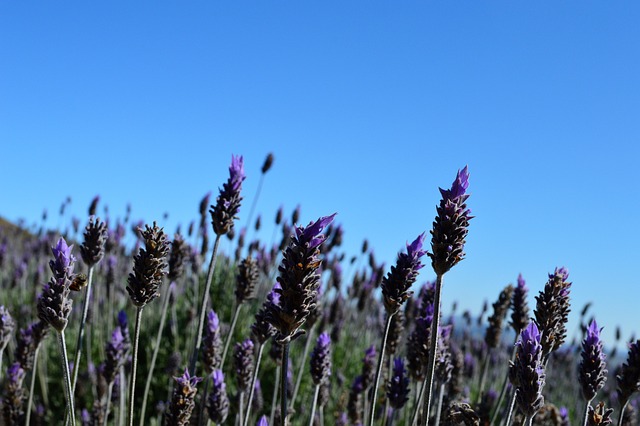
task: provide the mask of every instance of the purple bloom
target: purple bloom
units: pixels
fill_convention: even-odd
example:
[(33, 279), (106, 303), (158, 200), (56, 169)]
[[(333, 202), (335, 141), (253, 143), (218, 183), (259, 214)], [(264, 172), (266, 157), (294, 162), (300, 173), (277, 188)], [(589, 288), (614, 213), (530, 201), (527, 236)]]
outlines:
[(362, 376), (362, 383), (365, 389), (368, 388), (374, 384), (376, 369), (377, 353), (375, 345), (371, 345), (365, 352), (364, 358), (362, 360), (363, 364), (361, 378)]
[(451, 188), (447, 190), (440, 188), (442, 198), (437, 209), (437, 214), (433, 223), (431, 248), (432, 252), (427, 254), (431, 257), (434, 271), (439, 275), (446, 273), (452, 267), (465, 257), (464, 246), (468, 229), (469, 221), (472, 217), (465, 203), (469, 196), (466, 192), (469, 184), (468, 180), (469, 176), (466, 165), (463, 170), (459, 170)]
[(544, 404), (544, 398), (542, 395), (542, 389), (545, 383), (545, 373), (542, 361), (542, 354), (541, 335), (535, 323), (532, 322), (521, 332), (519, 341), (516, 344), (516, 352), (515, 361), (510, 363), (510, 369), (509, 376), (512, 384), (517, 388), (516, 401), (521, 411), (529, 418), (533, 417), (536, 413)]
[(195, 405), (195, 396), (197, 392), (196, 385), (203, 379), (190, 375), (186, 368), (184, 374), (179, 377), (174, 377), (175, 383), (172, 398), (169, 406), (165, 414), (165, 425), (185, 426), (189, 424), (191, 414)]
[(581, 360), (579, 368), (579, 380), (583, 396), (588, 403), (595, 397), (597, 393), (605, 384), (607, 373), (605, 361), (606, 356), (603, 351), (603, 344), (600, 338), (600, 330), (594, 319), (589, 326), (582, 344)]
[(4, 350), (8, 343), (10, 339), (15, 327), (15, 323), (12, 317), (9, 312), (4, 306), (0, 306), (0, 352)]
[(296, 227), (295, 234), (283, 254), (282, 264), (278, 268), (280, 273), (277, 280), (282, 289), (275, 289), (280, 296), (279, 304), (269, 303), (268, 308), (268, 316), (269, 320), (278, 332), (278, 338), (282, 343), (294, 339), (300, 335), (300, 329), (304, 324), (311, 312), (315, 310), (320, 277), (318, 271), (321, 262), (319, 258), (320, 253), (319, 246), (325, 239), (324, 235), (320, 234), (323, 230), (333, 219), (335, 214), (320, 218), (315, 222), (310, 223), (306, 228)]
[(224, 235), (229, 233), (233, 227), (233, 222), (237, 217), (242, 199), (240, 195), (242, 183), (245, 179), (243, 163), (243, 156), (232, 156), (232, 161), (229, 170), (230, 176), (226, 183), (224, 183), (219, 195), (216, 200), (216, 204), (212, 206), (210, 210), (214, 232), (218, 235)]
[(227, 417), (229, 410), (229, 401), (224, 380), (224, 376), (221, 370), (215, 370), (212, 374), (213, 387), (207, 401), (207, 408), (211, 421), (217, 424), (223, 424)]
[(21, 424), (23, 413), (24, 415), (23, 403), (26, 396), (26, 391), (22, 386), (26, 373), (21, 367), (19, 363), (14, 363), (7, 371), (7, 376), (3, 398), (3, 410), (4, 420), (7, 425)]
[(37, 307), (39, 318), (50, 325), (60, 333), (66, 328), (72, 307), (72, 301), (70, 297), (70, 286), (73, 275), (73, 264), (75, 260), (71, 253), (72, 246), (68, 246), (63, 238), (60, 238), (56, 246), (51, 248), (55, 259), (49, 263), (53, 276), (48, 283), (44, 287), (42, 293), (38, 298)]
[(247, 339), (241, 343), (237, 343), (234, 348), (234, 355), (233, 353), (237, 387), (239, 392), (247, 392), (250, 388), (254, 365), (254, 343), (249, 339)]
[(55, 258), (48, 263), (53, 274), (56, 279), (63, 278), (65, 274), (70, 279), (73, 275), (73, 265), (76, 259), (71, 253), (73, 246), (74, 245), (68, 246), (64, 238), (61, 237), (55, 246), (51, 248), (54, 257)]
[(212, 309), (207, 315), (207, 320), (202, 343), (202, 353), (203, 363), (208, 374), (210, 374), (216, 369), (220, 367), (222, 355), (222, 340), (220, 334), (220, 328), (218, 316)]
[(126, 343), (120, 327), (116, 327), (113, 332), (111, 339), (107, 344), (105, 348), (106, 358), (102, 374), (108, 384), (115, 381), (116, 376), (125, 361), (125, 355), (127, 351)]
[(390, 379), (387, 384), (386, 390), (390, 405), (395, 409), (401, 409), (408, 400), (409, 388), (409, 381), (402, 358), (395, 358), (394, 361), (393, 371)]
[(418, 236), (411, 244), (407, 244), (407, 253), (399, 253), (395, 267), (391, 267), (391, 271), (382, 280), (382, 291), (385, 307), (388, 315), (393, 315), (398, 312), (403, 303), (413, 294), (409, 289), (417, 279), (418, 271), (424, 266), (421, 262), (421, 258), (426, 252), (422, 247), (424, 239), (424, 233)]
[(268, 423), (268, 421), (266, 415), (263, 415), (258, 421), (256, 426), (269, 426)]
[(328, 379), (331, 374), (331, 360), (330, 349), (331, 339), (327, 333), (322, 333), (318, 338), (314, 349), (311, 355), (310, 366), (311, 376), (315, 385), (321, 385), (328, 381)]

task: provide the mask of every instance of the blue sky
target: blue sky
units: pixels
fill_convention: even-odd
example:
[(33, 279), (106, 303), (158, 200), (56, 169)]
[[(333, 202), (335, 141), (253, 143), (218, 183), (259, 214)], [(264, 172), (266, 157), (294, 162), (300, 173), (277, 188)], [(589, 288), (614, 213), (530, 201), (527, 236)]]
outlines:
[[(260, 166), (268, 152), (275, 154), (274, 168), (267, 174), (258, 208), (263, 216), (263, 238), (269, 240), (276, 210), (282, 205), (288, 214), (300, 204), (303, 223), (335, 211), (344, 229), (345, 252), (355, 255), (366, 237), (379, 259), (390, 265), (403, 245), (431, 227), (441, 187), (449, 186), (459, 168), (469, 165), (472, 220), (465, 259), (445, 279), (444, 310), (456, 299), (462, 308), (478, 312), (484, 300), (494, 301), (501, 289), (521, 272), (535, 295), (556, 266), (566, 265), (573, 281), (573, 321), (588, 300), (608, 340), (619, 323), (626, 339), (640, 322), (636, 303), (640, 298), (637, 274), (639, 192), (635, 183), (640, 137), (640, 6), (634, 2), (472, 2), (468, 1), (334, 2), (233, 2), (115, 2), (101, 3), (1, 2), (0, 7), (0, 179), (0, 216), (35, 223), (46, 207), (50, 225), (56, 225), (59, 203), (71, 195), (70, 213), (83, 218), (91, 198), (98, 193), (114, 217), (121, 216), (130, 201), (135, 219), (160, 220), (170, 231), (197, 218), (198, 201), (225, 181), (231, 154), (244, 154), (247, 174), (242, 227), (258, 182)], [(424, 268), (421, 280), (432, 279), (429, 267)]]

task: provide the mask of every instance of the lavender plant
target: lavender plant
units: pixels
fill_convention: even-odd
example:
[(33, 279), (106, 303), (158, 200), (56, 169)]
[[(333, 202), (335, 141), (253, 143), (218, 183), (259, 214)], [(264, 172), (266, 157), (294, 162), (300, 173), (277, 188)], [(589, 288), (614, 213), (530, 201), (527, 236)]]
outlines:
[(605, 385), (607, 373), (605, 361), (606, 357), (603, 350), (603, 344), (600, 338), (601, 329), (599, 329), (595, 319), (590, 324), (587, 330), (586, 335), (582, 343), (581, 359), (578, 378), (582, 391), (582, 395), (586, 401), (583, 424), (586, 425), (588, 420), (590, 404), (598, 392)]

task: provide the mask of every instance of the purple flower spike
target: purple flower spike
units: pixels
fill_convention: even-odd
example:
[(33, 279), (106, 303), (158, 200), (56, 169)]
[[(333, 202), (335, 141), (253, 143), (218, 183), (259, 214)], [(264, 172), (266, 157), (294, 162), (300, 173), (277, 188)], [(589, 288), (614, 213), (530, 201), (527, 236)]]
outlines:
[(210, 210), (214, 232), (219, 236), (228, 234), (233, 228), (235, 220), (239, 212), (242, 199), (240, 195), (242, 184), (245, 178), (243, 163), (243, 156), (232, 156), (231, 166), (229, 168), (229, 179), (224, 184), (216, 200), (216, 204), (211, 206)]
[(275, 291), (280, 295), (279, 304), (269, 303), (267, 315), (269, 320), (278, 333), (278, 339), (280, 343), (291, 341), (301, 334), (300, 328), (304, 325), (311, 312), (315, 310), (320, 279), (319, 268), (321, 263), (319, 246), (324, 240), (325, 236), (319, 233), (333, 220), (335, 214), (326, 217), (322, 217), (305, 228), (299, 227), (296, 230), (283, 254), (282, 262), (278, 269), (279, 273), (277, 280), (281, 287)]
[(15, 323), (12, 317), (9, 312), (4, 306), (0, 306), (0, 351), (3, 351), (7, 345), (10, 339), (15, 327)]
[(362, 374), (361, 374), (363, 386), (366, 389), (373, 385), (375, 378), (376, 370), (375, 370), (377, 358), (377, 353), (375, 345), (371, 345), (365, 352), (364, 358), (362, 360), (363, 363), (362, 368)]
[(547, 360), (552, 351), (556, 351), (565, 341), (567, 334), (566, 326), (570, 309), (570, 301), (569, 296), (572, 283), (567, 281), (569, 274), (565, 268), (556, 268), (554, 273), (549, 275), (549, 279), (542, 290), (536, 298), (536, 308), (534, 312), (535, 320), (536, 324), (542, 335), (543, 359)]
[(402, 408), (408, 400), (409, 388), (409, 381), (402, 358), (395, 358), (394, 361), (393, 372), (391, 377), (387, 384), (386, 389), (388, 399), (391, 407), (398, 409)]
[(521, 332), (519, 341), (516, 344), (516, 352), (515, 361), (510, 363), (510, 368), (509, 377), (512, 383), (517, 389), (516, 402), (521, 410), (528, 418), (532, 418), (544, 404), (544, 398), (542, 395), (542, 389), (545, 383), (545, 373), (542, 361), (542, 354), (541, 335), (535, 323), (532, 322)]
[(202, 351), (203, 364), (208, 374), (211, 374), (215, 369), (220, 368), (222, 353), (222, 348), (223, 344), (220, 334), (220, 326), (217, 314), (211, 309), (207, 315), (207, 321), (204, 336), (203, 334)]
[(227, 417), (229, 410), (229, 401), (224, 380), (224, 376), (221, 370), (215, 370), (212, 375), (213, 388), (208, 398), (207, 407), (211, 421), (217, 424), (223, 424)]
[(388, 315), (395, 315), (407, 299), (411, 297), (414, 292), (408, 291), (418, 277), (418, 271), (424, 266), (421, 262), (421, 258), (426, 252), (422, 247), (425, 236), (423, 232), (411, 244), (407, 244), (407, 253), (399, 253), (396, 264), (382, 281), (382, 292), (386, 311)]
[(27, 394), (26, 390), (22, 386), (26, 373), (21, 367), (19, 363), (15, 363), (7, 370), (8, 376), (6, 380), (3, 398), (3, 409), (4, 419), (7, 425), (20, 424), (23, 422), (22, 417), (24, 413), (23, 404)]
[(107, 383), (113, 383), (118, 373), (120, 368), (125, 363), (125, 355), (127, 351), (126, 343), (120, 327), (116, 327), (112, 334), (111, 340), (107, 344), (105, 349), (106, 357), (104, 367), (102, 370), (102, 374)]
[(196, 385), (203, 379), (190, 375), (187, 368), (182, 376), (178, 377), (174, 377), (175, 383), (170, 404), (165, 414), (165, 424), (180, 426), (188, 426), (192, 412), (195, 405), (195, 396), (197, 392)]
[(54, 259), (49, 262), (50, 268), (56, 278), (61, 278), (66, 274), (68, 278), (73, 276), (73, 265), (76, 259), (71, 253), (73, 246), (74, 245), (68, 246), (64, 238), (61, 237), (58, 241), (55, 247), (51, 247)]
[(587, 330), (585, 338), (582, 344), (581, 360), (579, 368), (579, 380), (583, 396), (588, 403), (595, 398), (596, 394), (605, 385), (607, 373), (605, 361), (606, 357), (603, 350), (603, 344), (600, 338), (600, 330), (595, 320), (593, 320)]
[(469, 176), (467, 166), (456, 174), (457, 175), (450, 189), (447, 190), (440, 188), (442, 198), (437, 209), (437, 214), (433, 223), (431, 248), (432, 252), (427, 254), (432, 258), (432, 266), (437, 275), (443, 275), (465, 257), (464, 248), (465, 240), (468, 232), (469, 220), (472, 219), (471, 212), (466, 205), (466, 200), (470, 197), (466, 192), (469, 185), (468, 180)]
[(626, 362), (622, 366), (620, 373), (616, 376), (617, 382), (617, 394), (621, 406), (624, 406), (626, 403), (634, 393), (640, 391), (640, 339), (628, 345), (629, 349)]
[(256, 426), (267, 426), (269, 425), (268, 422), (266, 415), (263, 415), (258, 421)]
[(517, 280), (517, 285), (514, 290), (512, 300), (512, 306), (511, 325), (516, 333), (518, 334), (526, 327), (529, 322), (529, 308), (527, 304), (527, 296), (528, 290), (524, 279), (520, 273)]
[(320, 385), (326, 383), (331, 373), (331, 360), (330, 349), (331, 339), (327, 333), (322, 333), (318, 338), (314, 349), (311, 355), (310, 367), (312, 379), (315, 385)]
[(254, 343), (249, 339), (247, 339), (241, 343), (237, 343), (234, 348), (234, 355), (233, 353), (237, 387), (239, 392), (245, 392), (250, 390), (251, 381), (254, 369)]

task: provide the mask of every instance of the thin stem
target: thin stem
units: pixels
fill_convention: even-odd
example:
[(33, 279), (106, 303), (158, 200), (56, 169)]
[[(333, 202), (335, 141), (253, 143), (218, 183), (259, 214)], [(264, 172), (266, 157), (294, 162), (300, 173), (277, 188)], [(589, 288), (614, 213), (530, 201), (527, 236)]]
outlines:
[(244, 403), (244, 396), (245, 392), (243, 390), (239, 395), (239, 402), (238, 413), (237, 422), (241, 422), (243, 418), (243, 413), (244, 413), (243, 409)]
[(371, 426), (374, 424), (375, 414), (375, 409), (377, 398), (377, 393), (384, 360), (385, 351), (386, 347), (386, 343), (390, 327), (391, 321), (395, 313), (388, 313), (381, 348), (378, 359), (378, 363), (374, 382), (373, 393), (370, 410), (369, 420), (368, 424)]
[(139, 344), (139, 337), (141, 321), (141, 315), (144, 307), (138, 307), (136, 313), (135, 327), (133, 344), (132, 361), (132, 366), (130, 386), (129, 397), (129, 426), (133, 426), (134, 422), (134, 411), (135, 389), (137, 366), (138, 361), (137, 356)]
[(40, 347), (40, 345), (38, 345), (35, 350), (34, 355), (33, 367), (31, 373), (31, 380), (30, 387), (29, 396), (26, 415), (25, 422), (25, 426), (30, 426), (30, 421), (31, 412), (33, 401), (33, 396), (35, 385), (35, 380), (37, 373), (37, 364)]
[(201, 338), (206, 315), (206, 309), (208, 301), (210, 288), (216, 261), (217, 250), (221, 236), (216, 234), (213, 251), (207, 274), (206, 283), (200, 307), (200, 314), (197, 333), (194, 344), (192, 356), (189, 369), (192, 376), (195, 375), (195, 369), (201, 345)]
[(306, 340), (302, 358), (299, 366), (298, 371), (296, 382), (294, 387), (294, 391), (292, 396), (291, 401), (292, 406), (295, 406), (297, 397), (300, 387), (302, 378), (304, 371), (305, 363), (311, 344), (314, 329), (315, 325), (309, 331), (306, 337)]
[(443, 383), (440, 385), (438, 399), (436, 410), (435, 425), (439, 425), (440, 423), (441, 411), (442, 407), (445, 388), (445, 384)]
[(249, 426), (249, 419), (251, 411), (251, 407), (254, 395), (255, 390), (255, 386), (257, 379), (259, 369), (262, 355), (263, 354), (264, 344), (260, 344), (259, 346), (257, 358), (251, 383), (249, 395), (246, 412), (243, 424), (245, 426)]
[(385, 409), (386, 421), (386, 426), (392, 426), (396, 412), (397, 411), (393, 408), (392, 407), (390, 413), (387, 413)]
[[(387, 361), (387, 371), (388, 377), (392, 377), (392, 356), (389, 356), (389, 357)], [(383, 412), (385, 416), (389, 417), (388, 415), (389, 407), (389, 402), (390, 404), (389, 397), (385, 398), (384, 410)], [(392, 415), (394, 415), (393, 411), (395, 411), (392, 407)]]
[(431, 334), (429, 354), (429, 362), (425, 384), (426, 390), (426, 396), (424, 400), (424, 405), (423, 409), (424, 415), (424, 420), (423, 424), (426, 426), (428, 424), (429, 418), (432, 394), (433, 380), (435, 370), (437, 343), (438, 331), (440, 320), (440, 303), (443, 278), (443, 274), (439, 274), (436, 279), (434, 303), (434, 311), (431, 329)]
[(514, 412), (515, 403), (518, 390), (515, 388), (509, 405), (509, 409), (507, 417), (506, 424), (508, 426), (511, 424), (511, 419)]
[(110, 411), (111, 394), (112, 394), (114, 382), (110, 382), (108, 386), (107, 394), (105, 396), (106, 401), (105, 402), (105, 408), (104, 421), (103, 426), (107, 426), (108, 424), (108, 419)]
[(287, 379), (289, 356), (289, 350), (290, 342), (288, 339), (283, 345), (281, 376), (281, 423), (280, 421), (281, 426), (286, 426), (287, 422), (286, 421), (288, 411), (287, 398)]
[(522, 426), (532, 426), (533, 416), (524, 416), (524, 418), (522, 422)]
[(623, 422), (624, 414), (626, 407), (628, 403), (628, 398), (621, 406), (619, 419), (618, 420), (618, 426), (622, 426)]
[(126, 378), (125, 373), (124, 366), (121, 365), (119, 375), (120, 375), (119, 380), (119, 388), (120, 386), (119, 395), (119, 402), (118, 425), (120, 426), (124, 426), (125, 422), (125, 415), (126, 409), (125, 404), (126, 392)]
[(487, 348), (487, 351), (484, 358), (482, 371), (481, 374), (478, 393), (476, 397), (476, 403), (480, 403), (485, 385), (488, 371), (489, 363), (491, 352), (491, 348)]
[(1, 348), (0, 351), (0, 382), (2, 379), (2, 374), (3, 370), (2, 365), (3, 358), (4, 348)]
[(411, 425), (415, 425), (417, 424), (419, 415), (422, 409), (422, 402), (424, 397), (424, 393), (426, 388), (426, 382), (423, 381), (421, 387), (420, 385), (420, 390), (417, 394), (417, 398), (415, 404), (414, 410), (414, 415), (412, 420)]
[(71, 421), (71, 426), (75, 426), (76, 422), (75, 421), (73, 394), (71, 386), (70, 376), (67, 352), (65, 339), (64, 330), (59, 332), (59, 340), (62, 358), (63, 366), (63, 373), (65, 384), (65, 394), (67, 401), (67, 408), (68, 416)]
[[(490, 425), (493, 426), (496, 420), (505, 396), (506, 395), (506, 391), (508, 387), (509, 370), (508, 368), (503, 381), (502, 387), (499, 398), (490, 421)], [(514, 344), (514, 346), (511, 357), (511, 361), (514, 361), (516, 352), (516, 348)], [(516, 342), (518, 337), (519, 333), (517, 331), (516, 336)]]
[(314, 397), (313, 398), (311, 416), (309, 422), (309, 426), (313, 426), (314, 418), (315, 415), (317, 402), (320, 388), (320, 385), (315, 385)]
[(223, 369), (230, 342), (232, 339), (233, 334), (237, 321), (240, 312), (241, 304), (237, 304), (232, 320), (230, 328), (226, 338), (225, 344), (222, 357), (220, 369)]
[(272, 425), (274, 424), (276, 406), (277, 400), (279, 393), (279, 388), (280, 372), (281, 366), (276, 366), (275, 373), (273, 393), (272, 397), (271, 410), (269, 420), (269, 424)]
[(78, 375), (81, 356), (85, 325), (88, 314), (88, 310), (90, 302), (90, 297), (92, 285), (92, 280), (94, 268), (92, 265), (88, 271), (88, 281), (84, 296), (82, 318), (80, 323), (74, 360), (72, 387), (72, 393), (74, 396)]
[(147, 401), (151, 383), (154, 371), (163, 331), (168, 307), (171, 296), (171, 284), (167, 289), (163, 303), (159, 326), (154, 346), (154, 348), (150, 364), (148, 370), (145, 386), (141, 411), (140, 422), (140, 426), (144, 426)]
[(204, 388), (201, 399), (198, 420), (198, 425), (202, 425), (205, 418), (209, 421), (209, 416), (205, 414), (206, 406), (207, 404), (208, 388), (210, 380), (209, 379), (209, 375), (206, 375), (204, 379)]
[(257, 188), (255, 197), (253, 199), (252, 203), (247, 219), (247, 228), (251, 227), (251, 222), (259, 196), (260, 195), (265, 173), (262, 173), (259, 180)]
[(588, 414), (591, 401), (592, 400), (590, 400), (586, 402), (585, 406), (584, 415), (583, 426), (587, 426), (588, 422)]

